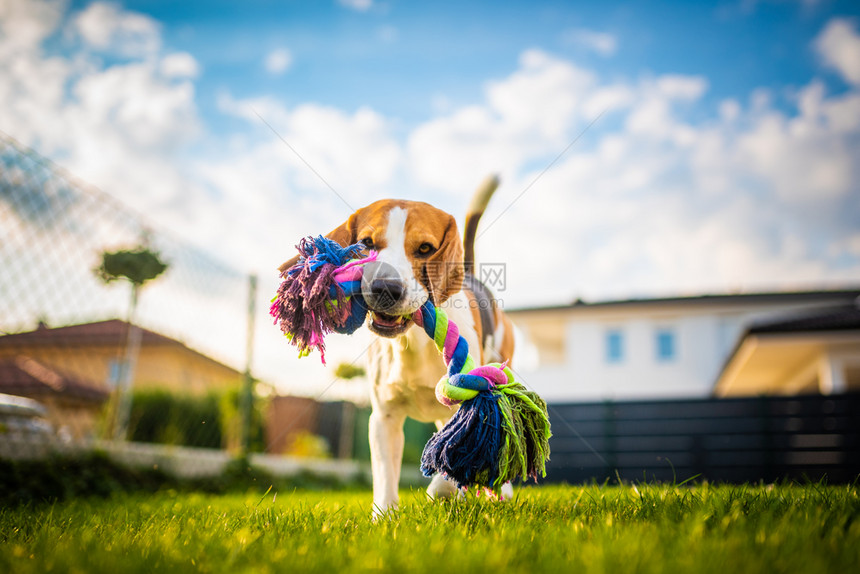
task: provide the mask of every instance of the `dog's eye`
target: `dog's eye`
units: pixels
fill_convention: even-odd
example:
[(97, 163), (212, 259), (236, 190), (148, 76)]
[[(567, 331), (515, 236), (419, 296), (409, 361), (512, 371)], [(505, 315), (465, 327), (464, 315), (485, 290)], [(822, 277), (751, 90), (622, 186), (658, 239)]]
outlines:
[(370, 250), (374, 248), (374, 244), (372, 238), (368, 237), (361, 240), (361, 243), (365, 245), (366, 248)]
[(417, 250), (417, 254), (421, 256), (427, 256), (431, 255), (436, 252), (436, 248), (432, 244), (425, 242), (420, 245)]

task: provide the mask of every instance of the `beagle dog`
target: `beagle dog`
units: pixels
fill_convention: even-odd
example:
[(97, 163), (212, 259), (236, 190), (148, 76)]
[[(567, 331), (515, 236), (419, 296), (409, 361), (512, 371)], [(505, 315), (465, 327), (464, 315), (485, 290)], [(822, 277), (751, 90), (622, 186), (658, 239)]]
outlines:
[[(486, 287), (474, 277), (474, 241), (478, 222), (498, 184), (498, 180), (492, 175), (478, 188), (467, 214), (465, 235), (462, 241), (454, 217), (426, 203), (402, 200), (380, 200), (358, 210), (326, 236), (345, 246), (360, 243), (378, 252), (377, 260), (365, 267), (362, 291), (370, 311), (366, 325), (374, 336), (368, 350), (367, 371), (371, 387), (372, 413), (368, 424), (372, 466), (374, 512), (377, 516), (397, 507), (399, 483), (404, 442), (403, 428), (406, 417), (435, 423), (439, 429), (457, 410), (440, 404), (435, 397), (435, 386), (445, 372), (445, 366), (433, 342), (409, 317), (428, 299), (447, 313), (468, 343), (471, 354), (480, 363), (510, 361), (513, 351), (513, 327)], [(432, 498), (448, 496), (456, 492), (458, 485), (437, 474), (432, 480), (427, 492)], [(509, 498), (513, 491), (508, 483), (503, 490), (503, 498)], [(296, 262), (295, 258), (280, 266), (282, 271)]]

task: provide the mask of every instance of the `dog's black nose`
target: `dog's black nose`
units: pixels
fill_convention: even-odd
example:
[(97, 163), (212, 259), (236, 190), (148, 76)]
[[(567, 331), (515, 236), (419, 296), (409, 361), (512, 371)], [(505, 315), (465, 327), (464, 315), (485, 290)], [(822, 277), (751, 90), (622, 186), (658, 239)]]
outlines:
[(373, 301), (373, 307), (383, 311), (395, 308), (404, 296), (404, 288), (401, 282), (397, 280), (381, 278), (375, 278), (370, 285), (370, 295)]

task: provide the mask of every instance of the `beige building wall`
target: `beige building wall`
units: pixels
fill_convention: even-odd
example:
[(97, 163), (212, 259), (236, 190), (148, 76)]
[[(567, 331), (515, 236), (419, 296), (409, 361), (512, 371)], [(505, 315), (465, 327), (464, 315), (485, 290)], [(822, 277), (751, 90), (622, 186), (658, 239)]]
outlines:
[[(134, 389), (162, 389), (191, 394), (199, 394), (236, 387), (241, 383), (241, 373), (178, 344), (174, 345), (144, 345), (140, 350), (135, 371)], [(51, 367), (79, 378), (110, 387), (117, 373), (117, 366), (124, 353), (116, 346), (96, 346), (50, 347), (40, 345), (22, 346), (11, 348), (0, 348), (0, 358), (12, 358), (22, 355), (30, 357)]]

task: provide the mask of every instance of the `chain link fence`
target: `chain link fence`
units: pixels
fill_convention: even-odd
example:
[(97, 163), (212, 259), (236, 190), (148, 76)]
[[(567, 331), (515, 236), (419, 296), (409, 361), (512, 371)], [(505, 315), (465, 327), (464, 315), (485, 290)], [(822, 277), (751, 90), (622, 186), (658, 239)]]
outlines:
[[(1, 456), (31, 456), (52, 445), (88, 445), (97, 440), (127, 441), (238, 450), (243, 436), (240, 397), (245, 375), (248, 323), (249, 277), (162, 231), (151, 228), (142, 217), (99, 190), (76, 180), (71, 174), (0, 133), (0, 428)], [(162, 274), (142, 282), (126, 267), (105, 276), (109, 256), (128, 257), (128, 253), (154, 257), (165, 265)], [(246, 435), (251, 447), (262, 450), (264, 442), (260, 403)]]

